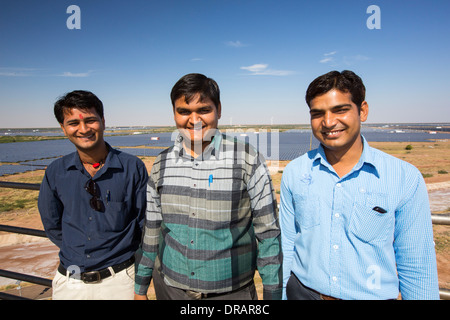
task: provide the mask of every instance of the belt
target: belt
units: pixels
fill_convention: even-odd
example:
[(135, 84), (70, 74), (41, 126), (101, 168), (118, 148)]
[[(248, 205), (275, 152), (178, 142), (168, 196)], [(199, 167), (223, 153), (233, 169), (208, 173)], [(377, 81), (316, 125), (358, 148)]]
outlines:
[(321, 300), (341, 300), (343, 299), (333, 297), (331, 296), (325, 295), (310, 288), (307, 288), (310, 290), (318, 294)]
[(319, 293), (321, 299), (324, 300), (341, 300), (341, 299), (329, 296), (322, 294)]
[(240, 291), (250, 286), (254, 283), (252, 279), (250, 282), (243, 286), (237, 289), (231, 291), (220, 293), (203, 293), (190, 290), (184, 290), (187, 296), (192, 299), (195, 300), (199, 300), (204, 299), (226, 295)]
[[(102, 280), (111, 276), (112, 274), (110, 268), (116, 273), (117, 273), (127, 268), (134, 263), (134, 256), (126, 261), (110, 267), (101, 270), (95, 271), (89, 271), (81, 273), (74, 273), (69, 275), (69, 277), (79, 280), (83, 281), (84, 283), (91, 284), (98, 283)], [(63, 275), (67, 275), (67, 269), (64, 268), (60, 262), (58, 267), (58, 271)]]

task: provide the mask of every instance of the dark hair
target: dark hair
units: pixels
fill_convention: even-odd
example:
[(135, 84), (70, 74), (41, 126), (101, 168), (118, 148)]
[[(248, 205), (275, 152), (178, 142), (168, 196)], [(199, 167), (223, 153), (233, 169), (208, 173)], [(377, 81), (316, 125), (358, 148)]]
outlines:
[(326, 93), (332, 89), (336, 89), (343, 92), (352, 94), (351, 95), (352, 102), (356, 104), (359, 111), (362, 103), (365, 99), (365, 92), (366, 90), (361, 78), (352, 71), (345, 70), (341, 72), (335, 71), (329, 72), (313, 80), (307, 89), (305, 98), (308, 105), (310, 108), (310, 102), (316, 97)]
[(76, 90), (66, 94), (57, 101), (54, 106), (54, 112), (55, 116), (59, 123), (63, 124), (64, 120), (64, 113), (73, 108), (85, 109), (89, 109), (94, 108), (98, 115), (103, 119), (104, 117), (103, 104), (99, 98), (91, 92), (87, 91), (80, 90)]
[(196, 94), (200, 94), (200, 102), (204, 101), (206, 99), (210, 99), (215, 105), (217, 109), (220, 103), (220, 92), (219, 88), (217, 84), (213, 79), (209, 78), (202, 74), (195, 73), (191, 73), (186, 75), (179, 79), (172, 89), (171, 94), (171, 99), (173, 107), (175, 106), (175, 101), (180, 98), (184, 96), (187, 103), (188, 103), (193, 99)]

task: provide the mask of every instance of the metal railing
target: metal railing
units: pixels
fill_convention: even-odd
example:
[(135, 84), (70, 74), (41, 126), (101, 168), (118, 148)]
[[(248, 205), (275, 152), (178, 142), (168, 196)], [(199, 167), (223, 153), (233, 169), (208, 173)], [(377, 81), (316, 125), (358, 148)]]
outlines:
[[(0, 277), (4, 277), (41, 285), (48, 287), (52, 287), (52, 280), (5, 270), (0, 269)], [(46, 238), (47, 237), (44, 231), (40, 230), (17, 227), (5, 225), (0, 225), (0, 231), (16, 233)], [(0, 181), (0, 187), (7, 188), (38, 190), (40, 189), (40, 184), (19, 183), (13, 182)], [(436, 225), (450, 225), (450, 214), (432, 214), (432, 223)], [(450, 300), (450, 289), (441, 288), (439, 290), (441, 300)], [(27, 299), (22, 297), (7, 294), (0, 292), (0, 300), (13, 299)]]

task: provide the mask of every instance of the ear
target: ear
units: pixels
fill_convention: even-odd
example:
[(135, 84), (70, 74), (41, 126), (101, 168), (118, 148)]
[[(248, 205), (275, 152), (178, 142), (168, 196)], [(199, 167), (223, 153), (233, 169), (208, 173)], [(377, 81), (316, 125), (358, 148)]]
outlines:
[(367, 120), (369, 112), (369, 107), (367, 102), (365, 101), (363, 101), (361, 105), (360, 114), (360, 118), (361, 122), (365, 122)]
[(104, 131), (106, 127), (105, 126), (105, 120), (103, 116), (102, 121), (103, 129)]
[(221, 103), (219, 103), (219, 105), (217, 107), (218, 119), (222, 118), (221, 117)]
[(67, 137), (67, 133), (65, 129), (64, 124), (60, 123), (61, 128), (65, 136)]

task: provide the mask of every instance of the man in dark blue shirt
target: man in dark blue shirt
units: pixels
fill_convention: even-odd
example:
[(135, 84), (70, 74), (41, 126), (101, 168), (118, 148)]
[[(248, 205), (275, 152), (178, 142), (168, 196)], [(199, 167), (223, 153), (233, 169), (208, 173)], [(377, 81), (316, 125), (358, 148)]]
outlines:
[(142, 161), (136, 157), (114, 149), (104, 141), (103, 134), (105, 127), (102, 102), (92, 93), (87, 91), (72, 91), (56, 102), (54, 108), (54, 113), (65, 135), (76, 146), (76, 151), (55, 161), (48, 166), (40, 190), (38, 205), (44, 227), (49, 239), (60, 248), (60, 264), (53, 282), (53, 299), (132, 299), (134, 295), (134, 256), (141, 239), (146, 207), (146, 188), (148, 177), (146, 168)]

